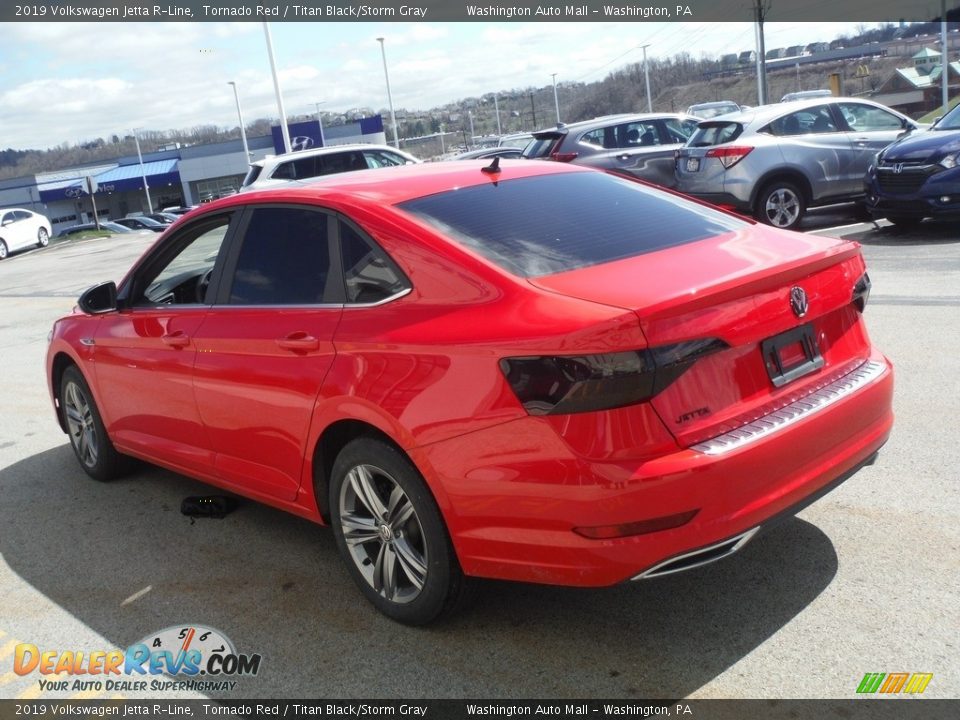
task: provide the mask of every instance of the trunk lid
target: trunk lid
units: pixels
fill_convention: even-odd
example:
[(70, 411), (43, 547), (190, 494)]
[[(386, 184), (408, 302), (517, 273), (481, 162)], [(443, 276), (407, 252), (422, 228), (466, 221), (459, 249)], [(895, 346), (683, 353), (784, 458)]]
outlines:
[[(709, 338), (721, 339), (728, 347), (698, 359), (681, 376), (650, 401), (681, 446), (689, 446), (733, 429), (795, 400), (829, 377), (846, 373), (867, 357), (869, 344), (860, 315), (852, 302), (855, 285), (865, 271), (858, 244), (830, 238), (782, 231), (754, 224), (723, 235), (618, 261), (529, 280), (544, 290), (635, 311), (649, 345), (654, 348)], [(802, 287), (808, 306), (802, 318), (791, 306), (791, 291)], [(807, 367), (801, 335), (811, 341), (823, 365)], [(780, 371), (800, 363), (802, 371), (791, 376)], [(784, 363), (779, 369), (771, 367), (771, 352)]]

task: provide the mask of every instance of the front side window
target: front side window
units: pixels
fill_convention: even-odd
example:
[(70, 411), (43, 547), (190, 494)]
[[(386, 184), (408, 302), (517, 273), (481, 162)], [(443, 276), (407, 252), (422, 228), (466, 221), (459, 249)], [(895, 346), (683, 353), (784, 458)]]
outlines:
[(654, 122), (649, 121), (647, 122), (637, 122), (629, 123), (617, 126), (615, 131), (616, 133), (617, 147), (624, 148), (658, 145), (660, 143)]
[(229, 303), (240, 305), (301, 305), (320, 304), (333, 301), (337, 294), (329, 283), (331, 262), (327, 214), (305, 208), (267, 207), (254, 209), (246, 229), (230, 288)]
[(903, 124), (900, 118), (882, 109), (857, 103), (839, 103), (839, 107), (850, 129), (855, 132), (886, 131), (903, 129)]
[(407, 160), (399, 155), (385, 151), (377, 150), (365, 150), (363, 154), (368, 167), (373, 168), (377, 168), (397, 166), (406, 164)]
[(229, 225), (231, 215), (224, 215), (183, 230), (162, 248), (154, 261), (147, 265), (144, 274), (135, 280), (133, 304), (138, 305), (169, 304), (194, 304), (208, 302), (206, 295)]

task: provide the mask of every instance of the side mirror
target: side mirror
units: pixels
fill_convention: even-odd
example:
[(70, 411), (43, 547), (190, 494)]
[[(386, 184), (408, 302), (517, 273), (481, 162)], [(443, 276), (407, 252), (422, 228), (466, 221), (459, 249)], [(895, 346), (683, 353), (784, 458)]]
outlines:
[(78, 306), (84, 312), (92, 315), (105, 313), (117, 310), (117, 288), (115, 282), (109, 281), (92, 286), (82, 293), (78, 300)]
[(939, 123), (942, 118), (942, 116), (937, 116), (939, 117), (934, 118), (931, 124), (931, 128), (934, 127)]

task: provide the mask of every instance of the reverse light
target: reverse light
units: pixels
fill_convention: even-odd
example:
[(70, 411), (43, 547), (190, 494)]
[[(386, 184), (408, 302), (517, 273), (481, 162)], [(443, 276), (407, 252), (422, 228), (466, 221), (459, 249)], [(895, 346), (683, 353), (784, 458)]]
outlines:
[(858, 311), (863, 313), (869, 298), (872, 285), (868, 273), (865, 272), (858, 280), (854, 287), (853, 291), (852, 300)]
[(717, 158), (727, 170), (738, 163), (754, 149), (752, 146), (723, 146), (721, 147), (714, 147), (707, 151), (706, 157)]
[(727, 348), (727, 343), (715, 338), (707, 338), (641, 350), (577, 356), (540, 356), (505, 358), (500, 360), (500, 368), (523, 406), (530, 415), (567, 414), (612, 409), (639, 403), (650, 399), (670, 385), (700, 358)]
[(682, 526), (690, 521), (700, 511), (697, 509), (685, 512), (634, 522), (603, 526), (591, 527), (579, 527), (573, 528), (573, 532), (589, 539), (611, 539), (655, 532)]

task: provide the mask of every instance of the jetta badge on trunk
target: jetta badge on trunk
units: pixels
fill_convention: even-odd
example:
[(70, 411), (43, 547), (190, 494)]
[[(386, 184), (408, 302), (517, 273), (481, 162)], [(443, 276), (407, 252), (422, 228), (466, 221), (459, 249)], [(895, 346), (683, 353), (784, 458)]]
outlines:
[(790, 306), (794, 313), (798, 318), (802, 318), (807, 314), (808, 308), (808, 300), (807, 295), (803, 288), (795, 286), (790, 289)]

